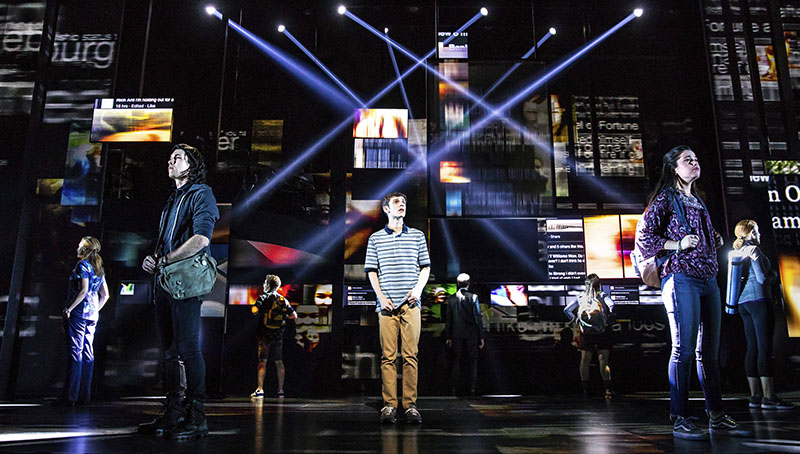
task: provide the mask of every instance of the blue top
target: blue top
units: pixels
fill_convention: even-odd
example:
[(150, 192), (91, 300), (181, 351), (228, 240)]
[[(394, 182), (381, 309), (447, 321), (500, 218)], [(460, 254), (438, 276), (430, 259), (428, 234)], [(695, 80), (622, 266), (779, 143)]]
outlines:
[(158, 256), (162, 256), (176, 249), (194, 235), (199, 234), (211, 239), (215, 223), (219, 218), (219, 213), (214, 195), (210, 187), (205, 184), (186, 184), (180, 188), (177, 188), (169, 198), (161, 216), (160, 229), (160, 241), (157, 247)]
[[(404, 225), (400, 233), (394, 233), (388, 226), (372, 234), (369, 238), (366, 255), (365, 272), (377, 272), (381, 290), (397, 309), (406, 303), (406, 296), (414, 287), (417, 283), (421, 268), (430, 266), (430, 260), (425, 237), (421, 231)], [(379, 301), (375, 311), (381, 310)]]
[(88, 260), (81, 260), (76, 265), (70, 276), (70, 292), (67, 304), (70, 305), (81, 289), (81, 280), (84, 278), (88, 279), (89, 285), (87, 294), (84, 298), (71, 312), (72, 316), (76, 316), (93, 321), (97, 321), (99, 317), (99, 303), (98, 292), (104, 280), (104, 276), (97, 276), (93, 268)]
[(767, 272), (769, 271), (769, 264), (767, 259), (763, 255), (759, 247), (753, 244), (747, 243), (738, 252), (749, 262), (747, 271), (742, 271), (747, 273), (747, 279), (739, 297), (739, 304), (755, 301), (764, 300), (766, 297), (763, 286)]

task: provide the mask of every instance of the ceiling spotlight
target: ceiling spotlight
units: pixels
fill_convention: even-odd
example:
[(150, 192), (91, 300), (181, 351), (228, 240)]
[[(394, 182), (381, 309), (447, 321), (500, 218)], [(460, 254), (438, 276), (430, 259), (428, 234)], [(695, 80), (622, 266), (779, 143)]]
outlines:
[(207, 6), (205, 9), (205, 10), (208, 15), (212, 15), (217, 12), (216, 8), (212, 6)]
[(340, 5), (337, 10), (338, 14), (343, 15), (347, 11), (345, 6), (344, 5)]
[(387, 34), (388, 34), (389, 30), (388, 27), (385, 27), (384, 29), (384, 33)]
[(482, 7), (480, 10), (480, 14), (484, 16), (487, 16), (488, 14), (488, 9), (486, 7)]
[(283, 33), (285, 30), (286, 29), (284, 25), (280, 24), (282, 25), (279, 25), (277, 29), (279, 31), (277, 32)]
[(556, 30), (555, 27), (550, 27), (549, 29), (549, 33), (552, 35), (555, 35), (556, 34)]
[(641, 8), (636, 8), (634, 11), (634, 15), (637, 17), (641, 17), (643, 13), (643, 9)]

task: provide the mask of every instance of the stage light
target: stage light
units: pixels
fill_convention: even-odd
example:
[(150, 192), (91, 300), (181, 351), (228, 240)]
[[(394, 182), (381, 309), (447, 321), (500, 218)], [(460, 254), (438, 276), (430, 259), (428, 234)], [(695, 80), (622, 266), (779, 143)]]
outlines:
[[(351, 111), (341, 122), (334, 126), (314, 142), (303, 150), (296, 158), (286, 165), (275, 175), (254, 191), (232, 211), (231, 216), (236, 217), (244, 215), (256, 201), (267, 195), (287, 178), (299, 170), (326, 145), (332, 141), (342, 130), (348, 126), (352, 127), (353, 118)], [(413, 65), (406, 69), (400, 77), (387, 85), (366, 102), (366, 106), (370, 106), (382, 98), (393, 89), (393, 87), (413, 72), (429, 58), (436, 54), (437, 47), (433, 47), (420, 61), (415, 61)], [(481, 15), (477, 12), (473, 17), (460, 27), (449, 37), (444, 41), (445, 45), (479, 19)], [(229, 20), (228, 25), (250, 40), (254, 44), (259, 47), (257, 38), (233, 21)], [(265, 53), (269, 53), (264, 49)]]
[(549, 34), (551, 35), (555, 35), (556, 33), (556, 29), (554, 27), (550, 27), (549, 30)]
[(425, 62), (425, 58), (420, 58), (410, 51), (386, 35), (382, 34), (376, 29), (352, 13), (348, 11), (346, 16), (389, 44), (413, 60), (419, 62), (431, 73), (437, 76), (440, 80), (444, 81), (448, 84), (456, 91), (462, 94), (488, 111), (495, 117), (503, 117), (506, 122), (523, 136), (528, 139), (534, 138), (534, 135), (518, 122), (504, 116), (502, 111), (498, 111), (495, 107), (485, 103), (470, 91), (433, 67)]
[(279, 25), (277, 29), (279, 33), (283, 33), (285, 30), (285, 26), (281, 24), (282, 25)]
[(340, 5), (337, 10), (338, 14), (343, 15), (345, 14), (347, 10), (345, 6), (344, 5)]
[[(270, 58), (297, 81), (319, 96), (329, 106), (343, 112), (349, 112), (348, 116), (352, 117), (352, 109), (357, 106), (338, 89), (317, 74), (306, 64), (262, 39), (229, 18), (227, 24), (264, 54)], [(289, 33), (285, 30), (284, 34)]]
[(480, 14), (484, 16), (487, 16), (488, 14), (488, 9), (484, 7), (483, 6), (480, 10)]
[(392, 61), (393, 67), (398, 78), (397, 80), (399, 84), (402, 96), (405, 104), (408, 110), (409, 119), (413, 119), (413, 115), (407, 95), (402, 80), (402, 76), (400, 72), (392, 46), (387, 43), (388, 50)]
[(365, 108), (366, 106), (350, 88), (346, 85), (325, 65), (314, 55), (287, 30), (282, 26), (283, 30), (278, 29), (297, 46), (302, 51), (326, 74), (361, 107)]
[[(560, 63), (519, 91), (495, 110), (502, 112), (517, 104), (527, 96), (547, 82), (629, 22), (635, 18), (632, 12), (631, 14), (590, 42), (586, 44), (564, 59)], [(497, 117), (496, 113), (491, 113), (472, 125), (467, 129), (446, 142), (435, 150), (429, 151), (427, 158), (428, 166), (431, 162), (435, 163), (456, 144), (470, 137), (476, 131), (481, 129)], [(406, 179), (408, 174), (412, 174), (411, 169), (418, 164), (416, 163), (405, 172), (390, 180), (374, 194), (384, 194), (398, 186)]]
[(634, 16), (639, 17), (641, 17), (643, 13), (643, 9), (641, 8), (636, 8), (634, 11)]
[(207, 6), (205, 9), (205, 10), (208, 15), (212, 15), (216, 12), (217, 12), (216, 8), (212, 6)]

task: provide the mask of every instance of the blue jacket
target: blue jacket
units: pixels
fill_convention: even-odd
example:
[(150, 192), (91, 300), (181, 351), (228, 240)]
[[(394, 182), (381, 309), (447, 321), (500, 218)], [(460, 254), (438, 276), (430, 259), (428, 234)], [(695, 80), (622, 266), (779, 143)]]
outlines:
[(742, 274), (747, 276), (744, 286), (739, 297), (739, 304), (759, 300), (764, 300), (766, 297), (763, 284), (770, 265), (767, 258), (763, 256), (759, 247), (753, 244), (747, 244), (738, 251), (745, 260)]
[(186, 184), (174, 192), (169, 198), (161, 216), (159, 235), (159, 240), (156, 251), (157, 255), (162, 256), (176, 249), (190, 238), (196, 234), (203, 235), (210, 240), (212, 235), (214, 226), (219, 217), (216, 201), (210, 186), (203, 184)]

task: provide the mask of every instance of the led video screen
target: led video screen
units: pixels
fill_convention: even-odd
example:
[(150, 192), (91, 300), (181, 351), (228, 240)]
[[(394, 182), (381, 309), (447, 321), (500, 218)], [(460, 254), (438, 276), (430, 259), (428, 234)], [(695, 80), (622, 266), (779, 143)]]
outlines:
[(584, 231), (586, 250), (586, 266), (587, 274), (594, 273), (603, 279), (616, 279), (623, 278), (621, 241), (619, 215), (584, 217)]
[[(262, 285), (232, 284), (229, 288), (229, 298), (228, 296), (229, 305), (254, 305), (257, 299), (263, 291)], [(302, 286), (295, 284), (285, 284), (279, 288), (277, 292), (289, 301), (289, 304), (296, 305), (300, 304), (302, 296)]]
[(104, 98), (95, 100), (94, 109), (92, 117), (91, 142), (170, 142), (172, 137), (173, 105), (173, 98)]
[(383, 138), (388, 139), (407, 138), (408, 124), (408, 111), (405, 109), (356, 109), (354, 119), (353, 138), (371, 138), (378, 139)]
[[(451, 40), (450, 37), (454, 34), (450, 32), (438, 32), (437, 37), (437, 41), (438, 57), (441, 59), (449, 58), (458, 59), (464, 59), (468, 58), (468, 32), (458, 32)], [(450, 39), (446, 45), (445, 45), (444, 41)]]
[(332, 305), (333, 299), (333, 285), (328, 283), (329, 284), (306, 284), (303, 288), (303, 303), (306, 305), (323, 305), (328, 306)]
[(780, 279), (783, 287), (784, 307), (788, 331), (790, 337), (800, 337), (800, 258), (794, 255), (782, 254), (779, 258)]
[(370, 284), (366, 283), (367, 284), (349, 284), (345, 286), (345, 306), (377, 306), (377, 297)]
[(500, 285), (491, 288), (490, 293), (491, 304), (498, 306), (528, 306), (528, 299), (525, 290), (525, 285), (518, 284), (520, 285)]

